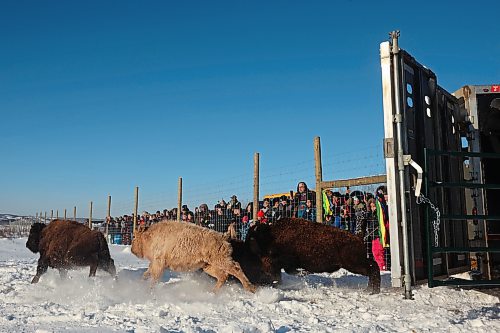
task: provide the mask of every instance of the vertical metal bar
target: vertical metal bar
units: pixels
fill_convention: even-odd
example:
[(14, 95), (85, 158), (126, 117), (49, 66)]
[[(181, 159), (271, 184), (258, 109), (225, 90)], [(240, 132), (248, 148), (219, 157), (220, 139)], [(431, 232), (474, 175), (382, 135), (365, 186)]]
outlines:
[(397, 133), (397, 141), (398, 145), (397, 154), (400, 188), (401, 222), (402, 226), (404, 259), (404, 275), (405, 297), (407, 299), (412, 299), (411, 290), (410, 264), (409, 261), (409, 244), (406, 201), (406, 192), (404, 178), (405, 167), (403, 157), (404, 153), (403, 148), (403, 132), (402, 125), (403, 115), (401, 111), (400, 90), (400, 60), (398, 40), (399, 36), (399, 31), (391, 31), (392, 44), (394, 85), (395, 107), (395, 118)]
[[(429, 205), (425, 204), (425, 216), (424, 220), (425, 234), (427, 246), (427, 271), (428, 285), (430, 288), (434, 287), (433, 270), (433, 256), (431, 236), (430, 223)], [(429, 181), (428, 176), (429, 164), (428, 160), (429, 156), (428, 149), (424, 147), (424, 187), (426, 195), (429, 196), (428, 183)]]
[(73, 213), (74, 217), (74, 221), (78, 220), (77, 219), (77, 208), (75, 205), (74, 207)]
[(53, 210), (51, 210), (50, 222), (51, 221), (53, 220)]
[(64, 209), (64, 220), (66, 220), (67, 211), (68, 210)]
[(315, 167), (316, 189), (316, 199), (315, 197), (316, 205), (316, 222), (323, 223), (323, 209), (322, 190), (323, 190), (321, 185), (322, 181), (322, 167), (321, 152), (321, 148), (320, 137), (314, 137), (314, 145)]

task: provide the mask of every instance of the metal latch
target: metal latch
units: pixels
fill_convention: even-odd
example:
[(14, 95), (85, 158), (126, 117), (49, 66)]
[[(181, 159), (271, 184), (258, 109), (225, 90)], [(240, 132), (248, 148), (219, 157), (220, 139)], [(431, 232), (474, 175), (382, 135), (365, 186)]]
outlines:
[(384, 158), (394, 158), (394, 138), (385, 138), (384, 141)]
[(417, 172), (417, 179), (415, 187), (415, 196), (419, 198), (421, 190), (422, 184), (423, 174), (423, 170), (416, 162), (411, 159), (411, 155), (403, 155), (403, 159), (404, 165), (409, 165), (413, 167)]

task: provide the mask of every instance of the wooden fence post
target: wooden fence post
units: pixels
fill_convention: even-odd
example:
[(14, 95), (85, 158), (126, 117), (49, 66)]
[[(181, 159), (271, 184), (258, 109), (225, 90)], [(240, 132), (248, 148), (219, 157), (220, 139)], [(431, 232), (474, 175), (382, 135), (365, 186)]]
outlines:
[(92, 213), (93, 203), (94, 202), (90, 201), (90, 205), (89, 209), (90, 207), (89, 216), (89, 225), (88, 225), (91, 230), (92, 228)]
[(66, 220), (67, 212), (66, 208), (65, 210), (64, 208), (64, 220)]
[(260, 161), (260, 157), (259, 153), (255, 153), (254, 156), (254, 185), (253, 206), (253, 213), (252, 211), (254, 221), (257, 221), (257, 216), (259, 208), (259, 194), (260, 186), (259, 182), (260, 178), (259, 179)]
[(316, 222), (323, 223), (323, 212), (322, 179), (322, 169), (321, 152), (320, 137), (314, 137), (314, 145), (315, 167), (316, 189)]
[(181, 220), (181, 216), (182, 200), (182, 177), (179, 177), (178, 186), (178, 202), (177, 217), (176, 217), (178, 222), (182, 221)]
[(135, 191), (135, 201), (134, 214), (133, 223), (133, 227), (132, 238), (135, 234), (137, 225), (138, 204), (139, 188), (139, 187), (136, 186)]
[(54, 220), (53, 219), (53, 210), (51, 210), (50, 221)]
[(77, 217), (77, 208), (78, 207), (74, 206), (74, 210), (73, 213), (74, 217), (74, 221), (76, 221)]
[(110, 214), (111, 208), (111, 195), (108, 195), (108, 203), (107, 216), (105, 229), (105, 233), (106, 239), (108, 238), (109, 224), (111, 216)]

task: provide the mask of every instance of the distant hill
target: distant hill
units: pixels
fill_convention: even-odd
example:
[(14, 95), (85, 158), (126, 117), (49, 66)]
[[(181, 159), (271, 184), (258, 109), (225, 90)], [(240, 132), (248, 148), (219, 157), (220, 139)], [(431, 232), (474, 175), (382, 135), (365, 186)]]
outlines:
[[(0, 225), (5, 225), (18, 220), (31, 218), (31, 220), (35, 222), (35, 218), (33, 217), (25, 216), (21, 216), (13, 214), (10, 214), (0, 213)], [(84, 223), (88, 223), (88, 219), (86, 218), (76, 218), (77, 222)], [(93, 224), (99, 224), (104, 222), (104, 220), (102, 219), (93, 219)], [(50, 220), (49, 216), (47, 217), (47, 224)], [(68, 218), (69, 220), (73, 220), (73, 218)], [(61, 216), (60, 219), (62, 218)]]
[(0, 224), (8, 224), (11, 222), (24, 218), (24, 216), (22, 216), (11, 214), (6, 214), (0, 213)]

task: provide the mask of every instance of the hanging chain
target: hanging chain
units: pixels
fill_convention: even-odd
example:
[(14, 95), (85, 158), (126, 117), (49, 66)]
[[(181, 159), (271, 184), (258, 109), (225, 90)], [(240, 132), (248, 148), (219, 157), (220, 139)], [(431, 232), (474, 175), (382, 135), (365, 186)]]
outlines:
[(439, 242), (440, 220), (440, 213), (439, 208), (438, 208), (426, 197), (421, 193), (420, 193), (419, 197), (417, 197), (416, 201), (417, 205), (423, 204), (425, 203), (429, 204), (430, 208), (434, 211), (435, 215), (435, 219), (433, 220), (432, 221), (432, 225), (434, 233), (435, 246), (437, 247), (439, 246)]

